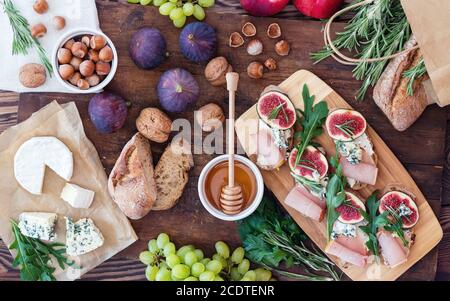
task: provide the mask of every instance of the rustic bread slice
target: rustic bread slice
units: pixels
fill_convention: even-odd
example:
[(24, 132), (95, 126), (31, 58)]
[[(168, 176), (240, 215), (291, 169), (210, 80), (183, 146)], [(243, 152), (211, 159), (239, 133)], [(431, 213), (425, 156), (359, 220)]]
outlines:
[(122, 151), (109, 177), (108, 184), (108, 189), (111, 196), (125, 215), (131, 219), (139, 219), (145, 216), (151, 209), (157, 197), (156, 185), (154, 178), (154, 172), (151, 149), (149, 141), (141, 134), (137, 132), (125, 146)]
[[(407, 87), (409, 79), (403, 77), (403, 73), (418, 64), (422, 56), (419, 49), (401, 55), (391, 60), (376, 85), (373, 91), (373, 98), (375, 102), (389, 119), (395, 129), (399, 131), (404, 131), (418, 119), (425, 109), (428, 104), (427, 94), (422, 83), (428, 79), (428, 75), (425, 75), (415, 81), (414, 86), (414, 95), (408, 95), (407, 91)], [(413, 35), (410, 40), (405, 45), (405, 49), (410, 49), (418, 44)]]
[(156, 211), (171, 209), (177, 202), (180, 197), (181, 197), (189, 178), (189, 171), (194, 165), (193, 159), (190, 148), (190, 144), (185, 139), (178, 139), (173, 141), (166, 149), (160, 159), (155, 169), (155, 179), (157, 191), (157, 196), (156, 201), (152, 209)]

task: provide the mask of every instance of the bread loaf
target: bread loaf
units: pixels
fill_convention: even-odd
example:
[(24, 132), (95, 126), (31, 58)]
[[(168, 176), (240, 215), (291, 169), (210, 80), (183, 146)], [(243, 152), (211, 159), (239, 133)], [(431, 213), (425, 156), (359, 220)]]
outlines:
[(189, 171), (194, 165), (193, 159), (190, 148), (190, 144), (185, 139), (175, 139), (166, 149), (160, 159), (155, 169), (155, 178), (157, 190), (157, 196), (156, 201), (152, 209), (156, 211), (161, 210), (166, 210), (172, 208), (177, 202), (182, 195), (189, 178)]
[(141, 134), (137, 132), (133, 137), (124, 147), (110, 175), (108, 182), (108, 189), (111, 196), (125, 215), (132, 219), (139, 219), (145, 216), (151, 209), (157, 197), (156, 186), (154, 178), (154, 171), (152, 159), (152, 155), (149, 141)]
[[(423, 86), (422, 82), (428, 79), (428, 75), (425, 75), (415, 80), (414, 87), (414, 95), (408, 95), (407, 90), (409, 79), (403, 77), (403, 73), (408, 70), (417, 65), (421, 58), (420, 50), (414, 50), (392, 59), (381, 76), (374, 89), (373, 96), (375, 102), (388, 118), (397, 131), (403, 131), (413, 124), (423, 112), (428, 104), (427, 95)], [(409, 49), (417, 45), (417, 41), (412, 37), (405, 45), (405, 49)]]

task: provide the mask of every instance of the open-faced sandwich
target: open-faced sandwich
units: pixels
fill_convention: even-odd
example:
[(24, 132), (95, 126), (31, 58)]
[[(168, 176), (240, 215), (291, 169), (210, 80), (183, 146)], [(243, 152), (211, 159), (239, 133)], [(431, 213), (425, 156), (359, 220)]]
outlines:
[(366, 132), (367, 127), (367, 123), (364, 117), (358, 112), (348, 109), (338, 109), (331, 112), (328, 116), (326, 122), (326, 128), (329, 136), (333, 139), (340, 154), (340, 164), (342, 165), (343, 173), (347, 178), (349, 186), (355, 190), (362, 189), (366, 184), (375, 185), (378, 173), (377, 162), (377, 158), (373, 148), (372, 142)]
[(259, 118), (258, 122), (254, 125), (257, 129), (252, 129), (254, 133), (251, 136), (251, 144), (255, 147), (252, 154), (255, 159), (256, 163), (261, 169), (268, 170), (272, 170), (277, 169), (285, 163), (288, 150), (292, 147), (293, 135), (293, 127), (296, 122), (296, 116), (295, 107), (287, 95), (278, 86), (268, 86), (263, 92), (257, 104), (257, 110)]

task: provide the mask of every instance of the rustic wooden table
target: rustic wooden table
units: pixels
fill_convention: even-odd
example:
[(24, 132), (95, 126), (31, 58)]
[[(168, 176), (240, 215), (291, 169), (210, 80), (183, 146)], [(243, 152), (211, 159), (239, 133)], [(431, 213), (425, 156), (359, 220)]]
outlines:
[[(376, 129), (399, 157), (430, 201), (437, 205), (441, 201), (440, 219), (444, 232), (444, 238), (438, 247), (437, 258), (437, 270), (436, 272), (436, 252), (430, 255), (424, 263), (415, 268), (414, 275), (403, 279), (433, 279), (428, 275), (436, 273), (436, 280), (450, 280), (450, 109), (439, 110), (435, 107), (429, 109), (423, 118), (414, 129), (404, 136), (399, 136), (378, 111), (370, 116), (369, 123), (378, 122)], [(84, 276), (85, 280), (143, 280), (143, 266), (138, 261), (130, 259), (130, 256), (122, 256), (120, 254)], [(17, 123), (31, 113), (23, 108), (26, 103), (30, 109), (34, 107), (29, 105), (33, 99), (31, 96), (22, 95), (21, 100), (22, 116), (18, 116), (19, 100), (19, 94), (8, 92), (0, 92), (0, 132)], [(330, 82), (342, 96), (349, 100), (357, 88), (357, 82), (352, 81), (349, 69), (344, 69), (336, 63), (330, 60), (324, 66), (316, 68), (316, 72)], [(0, 280), (17, 280), (18, 272), (11, 267), (12, 258), (5, 245), (0, 240)], [(216, 5), (211, 11), (222, 13), (244, 14), (237, 0), (216, 0)], [(428, 149), (432, 149), (423, 160), (419, 149), (405, 137), (412, 134), (416, 134), (423, 138), (432, 137), (427, 142)], [(275, 17), (282, 19), (303, 19), (291, 4), (283, 12)], [(366, 112), (377, 109), (372, 105), (351, 103), (359, 109)], [(282, 80), (284, 73), (277, 75), (269, 75), (269, 80), (276, 82)], [(443, 141), (437, 141), (436, 136), (443, 140), (445, 123), (446, 123), (446, 133), (445, 154)], [(304, 63), (305, 59), (297, 65), (302, 68), (311, 68), (310, 62)], [(43, 96), (35, 100), (43, 103), (48, 100)], [(111, 158), (104, 163), (107, 167), (115, 161)], [(255, 96), (250, 92), (244, 97), (251, 99)], [(335, 76), (330, 76), (329, 70), (334, 70)], [(432, 118), (439, 113), (439, 121)], [(112, 83), (112, 89), (117, 89), (117, 84)], [(138, 83), (135, 90), (143, 89)], [(106, 5), (106, 1), (97, 1), (102, 5)], [(136, 248), (141, 247), (145, 242), (140, 242)], [(197, 239), (201, 239), (201, 235), (193, 235)], [(108, 2), (127, 2), (124, 0)], [(141, 224), (136, 224), (137, 228), (141, 228)], [(244, 106), (237, 109), (245, 110)], [(441, 110), (447, 110), (443, 114)], [(117, 77), (125, 76), (122, 74)]]

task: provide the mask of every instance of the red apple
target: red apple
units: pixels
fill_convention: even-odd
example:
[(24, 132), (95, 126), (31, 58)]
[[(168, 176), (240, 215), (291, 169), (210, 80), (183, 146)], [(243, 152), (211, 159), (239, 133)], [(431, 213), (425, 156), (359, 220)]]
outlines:
[(283, 10), (286, 6), (289, 0), (240, 0), (240, 3), (243, 9), (244, 9), (252, 15), (255, 16), (271, 16), (276, 14)]
[(343, 4), (344, 0), (292, 0), (297, 9), (303, 14), (310, 17), (318, 19), (323, 19), (330, 18), (340, 7)]

